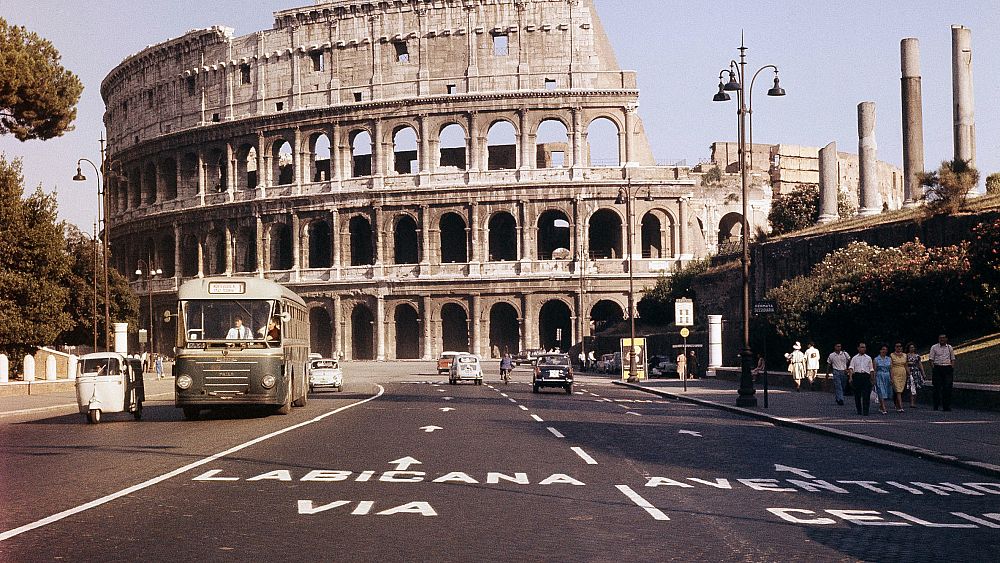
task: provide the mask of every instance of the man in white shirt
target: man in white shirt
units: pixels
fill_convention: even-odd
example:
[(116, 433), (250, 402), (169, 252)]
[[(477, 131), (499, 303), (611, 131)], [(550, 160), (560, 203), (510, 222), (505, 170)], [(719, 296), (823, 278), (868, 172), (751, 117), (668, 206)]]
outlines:
[(234, 319), (234, 326), (229, 329), (226, 338), (228, 340), (248, 340), (253, 337), (252, 332), (250, 329), (243, 325), (243, 320), (241, 316), (237, 315)]
[(812, 341), (810, 341), (806, 350), (805, 349), (806, 367), (806, 376), (809, 382), (810, 389), (815, 389), (815, 379), (820, 366), (820, 353)]
[(834, 384), (835, 400), (838, 405), (844, 405), (844, 390), (848, 381), (847, 374), (848, 366), (851, 358), (849, 354), (842, 350), (842, 345), (838, 343), (834, 345), (834, 351), (827, 357), (827, 363), (830, 368)]
[(956, 359), (953, 347), (947, 341), (947, 336), (941, 333), (937, 343), (931, 347), (928, 356), (932, 366), (933, 396), (933, 405), (935, 412), (942, 406), (944, 411), (950, 411), (953, 385), (954, 371)]
[(871, 357), (866, 354), (866, 344), (862, 342), (858, 346), (858, 354), (851, 358), (848, 368), (848, 373), (851, 378), (851, 383), (854, 391), (855, 403), (858, 415), (869, 416), (870, 398), (872, 387), (874, 383), (874, 365)]

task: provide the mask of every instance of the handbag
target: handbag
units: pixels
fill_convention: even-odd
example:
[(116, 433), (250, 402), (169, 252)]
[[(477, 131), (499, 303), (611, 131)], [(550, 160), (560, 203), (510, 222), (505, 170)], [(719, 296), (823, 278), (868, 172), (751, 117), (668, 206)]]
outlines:
[(871, 392), (870, 399), (873, 402), (877, 402), (879, 401), (879, 397), (877, 391), (873, 388)]

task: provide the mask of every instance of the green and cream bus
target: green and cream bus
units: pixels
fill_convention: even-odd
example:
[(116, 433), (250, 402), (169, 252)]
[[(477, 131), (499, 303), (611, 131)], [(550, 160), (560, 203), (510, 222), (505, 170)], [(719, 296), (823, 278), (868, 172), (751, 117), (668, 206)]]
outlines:
[(175, 405), (183, 410), (186, 419), (196, 419), (201, 410), (240, 405), (256, 405), (273, 406), (278, 414), (287, 414), (293, 406), (305, 406), (308, 392), (309, 316), (305, 303), (297, 294), (279, 284), (259, 278), (211, 277), (184, 282), (178, 292), (178, 308), (176, 313), (177, 323), (177, 351), (173, 371), (175, 378)]

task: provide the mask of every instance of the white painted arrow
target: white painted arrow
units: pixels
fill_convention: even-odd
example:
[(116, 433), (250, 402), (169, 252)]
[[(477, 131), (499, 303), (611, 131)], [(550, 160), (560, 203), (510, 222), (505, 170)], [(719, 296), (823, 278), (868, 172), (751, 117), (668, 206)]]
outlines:
[(816, 479), (806, 469), (802, 469), (778, 464), (775, 464), (775, 471), (780, 472), (787, 472), (792, 473), (805, 479)]
[(419, 464), (423, 464), (420, 461), (410, 456), (402, 458), (389, 462), (391, 464), (396, 464), (396, 471), (404, 471), (412, 465)]
[(701, 436), (700, 432), (693, 431), (687, 430), (679, 430), (678, 433), (683, 434), (687, 434), (696, 437), (701, 437)]
[(437, 430), (440, 430), (444, 428), (436, 426), (430, 425), (426, 426), (419, 428), (427, 433), (431, 433)]
[(443, 407), (438, 410), (441, 410), (443, 412), (447, 412), (455, 410), (454, 408), (450, 407)]
[(446, 397), (442, 397), (442, 399), (446, 401), (450, 401), (453, 400), (453, 397), (447, 396)]

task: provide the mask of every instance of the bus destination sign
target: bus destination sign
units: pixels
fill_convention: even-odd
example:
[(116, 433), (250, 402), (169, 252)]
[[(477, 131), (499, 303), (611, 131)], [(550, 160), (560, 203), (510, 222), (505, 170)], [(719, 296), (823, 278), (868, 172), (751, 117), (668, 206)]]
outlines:
[(209, 294), (218, 294), (229, 295), (236, 294), (241, 295), (246, 293), (245, 282), (209, 282)]

